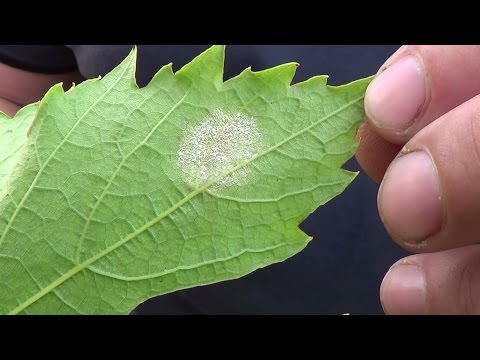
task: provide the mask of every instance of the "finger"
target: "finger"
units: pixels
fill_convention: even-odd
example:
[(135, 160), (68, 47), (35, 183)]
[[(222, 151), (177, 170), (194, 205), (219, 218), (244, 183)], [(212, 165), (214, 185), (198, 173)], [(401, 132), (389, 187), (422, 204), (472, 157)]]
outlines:
[(480, 46), (405, 46), (399, 49), (385, 64), (381, 69), (384, 69), (368, 87), (365, 98), (365, 109), (371, 124), (375, 131), (391, 143), (402, 144), (407, 141), (421, 129), (434, 120), (465, 101), (480, 93), (480, 63), (478, 59), (480, 55)]
[(383, 280), (380, 290), (380, 296), (383, 308), (387, 314), (480, 314), (480, 244), (466, 247), (434, 253), (416, 255), (405, 258), (393, 265)]
[(359, 147), (356, 153), (356, 157), (359, 163), (365, 171), (375, 182), (380, 183), (388, 166), (401, 149), (401, 146), (390, 143), (385, 140), (372, 129), (370, 123), (364, 123), (358, 131), (357, 136), (359, 143)]
[(4, 112), (7, 115), (13, 117), (20, 108), (20, 106), (10, 101), (4, 99), (0, 97), (0, 112)]
[[(57, 83), (62, 82), (65, 90), (68, 90), (73, 82), (78, 83), (83, 80), (82, 76), (77, 72), (51, 74), (45, 74), (32, 72), (20, 69), (1, 63), (0, 64), (0, 98), (11, 103), (21, 106), (35, 102), (41, 99), (50, 87)], [(7, 110), (11, 110), (10, 106)]]
[(405, 155), (395, 159), (388, 169), (379, 191), (378, 200), (380, 215), (392, 238), (408, 249), (422, 252), (443, 250), (466, 245), (478, 243), (480, 238), (480, 94), (451, 111), (426, 127), (406, 144), (402, 151)]

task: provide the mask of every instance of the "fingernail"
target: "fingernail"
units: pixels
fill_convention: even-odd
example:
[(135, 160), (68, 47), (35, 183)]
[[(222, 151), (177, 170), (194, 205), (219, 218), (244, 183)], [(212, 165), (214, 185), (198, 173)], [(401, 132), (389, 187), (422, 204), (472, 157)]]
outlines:
[(425, 285), (425, 280), (422, 269), (414, 265), (409, 265), (403, 264), (401, 265), (394, 265), (389, 271), (383, 281), (380, 289), (380, 293), (382, 305), (386, 314), (393, 315), (399, 315), (403, 314), (418, 315), (425, 313), (426, 296)]
[(378, 206), (382, 220), (393, 238), (405, 242), (414, 244), (424, 240), (439, 231), (443, 222), (443, 207), (441, 199), (441, 191), (436, 169), (429, 155), (424, 151), (418, 151), (401, 156), (393, 161), (387, 171), (380, 187), (378, 198)]
[(425, 79), (422, 67), (416, 56), (409, 55), (400, 59), (381, 73), (373, 81), (369, 86), (366, 92), (365, 99), (365, 111), (370, 120), (378, 127), (390, 129), (397, 132), (401, 132), (407, 130), (415, 120), (426, 100), (426, 86)]

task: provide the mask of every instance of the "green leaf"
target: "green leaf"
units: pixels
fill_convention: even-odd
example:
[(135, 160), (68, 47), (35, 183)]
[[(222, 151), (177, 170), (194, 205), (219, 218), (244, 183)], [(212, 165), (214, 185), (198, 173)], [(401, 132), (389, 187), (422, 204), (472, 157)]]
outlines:
[(127, 314), (138, 304), (148, 298), (185, 288), (241, 277), (257, 269), (286, 259), (302, 250), (312, 239), (298, 228), (299, 223), (318, 207), (343, 191), (357, 174), (339, 168), (356, 150), (355, 132), (363, 118), (363, 97), (370, 78), (337, 87), (326, 86), (327, 76), (319, 76), (291, 86), (297, 65), (292, 63), (257, 72), (247, 69), (235, 78), (223, 82), (224, 47), (215, 45), (174, 74), (170, 64), (160, 69), (148, 86), (139, 89), (134, 80), (136, 49), (105, 78), (86, 81), (64, 93), (61, 84), (52, 87), (40, 103), (24, 108), (14, 119), (0, 118), (0, 309), (1, 313)]
[(12, 179), (13, 173), (13, 169), (22, 158), (22, 153), (27, 137), (27, 133), (37, 110), (36, 104), (31, 104), (20, 110), (13, 121), (9, 119), (6, 115), (0, 112), (0, 199), (1, 199), (8, 194), (9, 185)]

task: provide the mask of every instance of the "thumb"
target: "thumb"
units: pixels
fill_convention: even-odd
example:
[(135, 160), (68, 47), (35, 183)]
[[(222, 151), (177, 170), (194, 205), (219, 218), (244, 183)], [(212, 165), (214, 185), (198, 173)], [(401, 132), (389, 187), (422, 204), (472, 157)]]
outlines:
[(380, 296), (384, 310), (388, 314), (480, 314), (480, 244), (436, 253), (414, 255), (401, 260), (392, 266), (383, 281), (380, 290)]

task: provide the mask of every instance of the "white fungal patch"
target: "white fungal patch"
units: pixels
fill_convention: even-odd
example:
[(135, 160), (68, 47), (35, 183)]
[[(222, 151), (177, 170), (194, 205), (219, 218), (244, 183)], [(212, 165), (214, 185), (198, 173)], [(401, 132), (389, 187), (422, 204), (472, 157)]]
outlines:
[[(217, 189), (241, 184), (245, 180), (251, 169), (246, 163), (258, 153), (261, 143), (261, 135), (257, 128), (255, 119), (241, 113), (236, 114), (232, 116), (225, 113), (221, 110), (215, 110), (192, 128), (187, 130), (184, 138), (180, 145), (177, 155), (177, 164), (184, 173), (186, 182), (194, 188), (198, 188), (217, 179), (212, 186)], [(240, 168), (235, 169), (236, 165)]]

